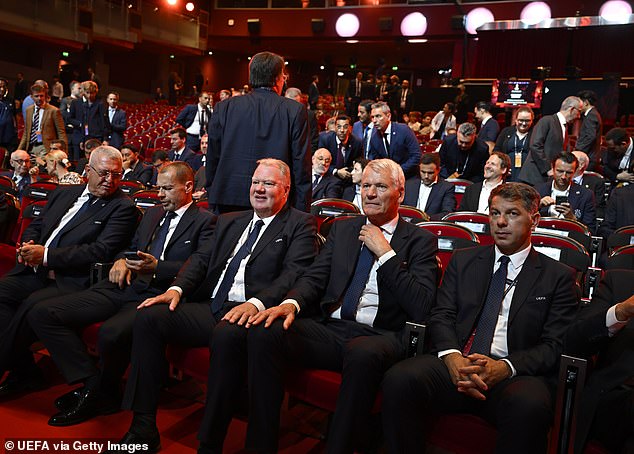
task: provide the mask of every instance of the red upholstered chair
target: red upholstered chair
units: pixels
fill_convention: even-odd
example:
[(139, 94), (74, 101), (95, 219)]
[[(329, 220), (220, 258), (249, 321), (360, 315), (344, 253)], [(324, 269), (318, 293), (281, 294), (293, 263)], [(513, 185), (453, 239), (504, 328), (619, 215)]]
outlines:
[(469, 180), (461, 179), (454, 179), (450, 178), (445, 181), (452, 183), (455, 187), (455, 195), (457, 206), (460, 206), (461, 201), (467, 186), (469, 186), (474, 183)]
[(132, 195), (132, 198), (136, 206), (143, 210), (148, 208), (159, 204), (160, 202), (157, 190), (141, 190)]
[(24, 231), (32, 221), (40, 215), (43, 209), (47, 202), (46, 200), (40, 200), (32, 203), (25, 208), (22, 213), (19, 223), (18, 222), (19, 230), (16, 225), (17, 234), (15, 236), (16, 241), (20, 241)]
[(209, 368), (210, 356), (210, 352), (208, 347), (189, 348), (172, 345), (168, 345), (166, 352), (167, 359), (170, 366), (170, 375), (180, 378), (183, 374), (193, 377), (199, 381), (206, 382)]
[(351, 202), (343, 199), (331, 198), (325, 198), (312, 202), (311, 207), (311, 213), (316, 217), (318, 231), (320, 231), (322, 223), (329, 217), (336, 217), (345, 214), (360, 214), (359, 208)]
[(48, 181), (38, 181), (28, 186), (22, 198), (21, 205), (22, 213), (26, 207), (36, 201), (41, 200), (47, 200), (51, 192), (57, 188), (58, 184)]
[(414, 207), (406, 205), (401, 205), (398, 210), (399, 215), (407, 222), (416, 223), (429, 221), (429, 216), (423, 211)]
[(431, 222), (423, 222), (416, 225), (429, 231), (438, 238), (438, 256), (441, 260), (443, 269), (447, 269), (452, 253), (456, 249), (472, 247), (479, 245), (479, 240), (474, 232), (467, 228), (450, 222), (442, 221), (435, 221)]
[(537, 251), (542, 253), (573, 268), (577, 271), (577, 282), (581, 287), (591, 262), (590, 256), (586, 249), (578, 242), (572, 238), (546, 233), (533, 233), (531, 239), (533, 246)]
[(353, 217), (359, 216), (361, 214), (347, 213), (346, 214), (342, 214), (338, 216), (330, 216), (322, 220), (318, 217), (316, 217), (317, 221), (318, 229), (318, 233), (320, 233), (323, 237), (327, 238), (329, 231), (332, 226), (333, 222), (340, 220), (347, 219)]
[(171, 137), (168, 135), (169, 136), (159, 137), (155, 139), (153, 148), (156, 150), (160, 149), (163, 150), (169, 150), (172, 148), (171, 145)]
[(630, 226), (625, 226), (620, 228), (615, 231), (608, 237), (607, 241), (608, 253), (610, 254), (618, 248), (629, 245), (634, 244), (634, 225)]
[(0, 243), (0, 277), (3, 276), (15, 266), (16, 262), (16, 250), (15, 246)]
[(145, 185), (139, 181), (133, 180), (123, 180), (119, 182), (122, 192), (129, 196), (133, 196), (137, 192), (145, 189)]
[(196, 206), (200, 207), (198, 208), (209, 209), (209, 203), (207, 199), (203, 200), (200, 200), (196, 202)]
[(634, 243), (629, 245), (623, 246), (616, 249), (612, 252), (608, 258), (606, 268), (610, 270), (613, 269), (634, 269)]
[(592, 239), (591, 234), (587, 226), (575, 220), (555, 218), (556, 217), (545, 217), (540, 219), (538, 226), (535, 231), (538, 233), (548, 233), (572, 238), (578, 242), (588, 251), (590, 251)]
[(0, 243), (15, 245), (15, 233), (19, 222), (20, 212), (20, 203), (16, 196), (7, 192), (0, 191)]
[(490, 229), (488, 215), (482, 213), (465, 211), (463, 212), (457, 212), (449, 213), (443, 217), (443, 221), (452, 222), (467, 228), (474, 232), (482, 245), (489, 245), (494, 243), (493, 239), (490, 234)]
[(14, 181), (9, 177), (5, 175), (0, 175), (0, 190), (15, 195), (16, 193), (16, 186)]

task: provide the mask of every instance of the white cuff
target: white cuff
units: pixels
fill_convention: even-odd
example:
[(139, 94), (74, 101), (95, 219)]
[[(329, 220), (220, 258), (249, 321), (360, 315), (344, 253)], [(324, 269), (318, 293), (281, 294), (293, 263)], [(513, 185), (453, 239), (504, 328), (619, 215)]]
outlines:
[(508, 378), (512, 378), (516, 376), (517, 374), (516, 370), (510, 361), (509, 359), (504, 358), (500, 360), (503, 361), (506, 363), (507, 363), (511, 370), (511, 376)]
[(183, 293), (183, 289), (178, 286), (172, 286), (167, 289), (168, 291), (173, 290), (179, 293), (179, 294), (182, 298)]
[(381, 266), (390, 259), (396, 255), (396, 253), (394, 250), (390, 250), (378, 258), (378, 264), (379, 268)]
[(265, 306), (259, 299), (255, 298), (251, 298), (247, 300), (247, 302), (252, 304), (257, 308), (258, 312), (264, 311), (266, 308)]
[(615, 310), (616, 308), (616, 304), (608, 309), (606, 316), (606, 326), (608, 329), (609, 338), (613, 336), (617, 333), (625, 326), (628, 324), (628, 321), (619, 321), (616, 316)]
[(300, 311), (300, 307), (297, 301), (293, 299), (286, 299), (280, 303), (280, 305), (287, 304), (291, 304), (295, 306), (297, 311), (297, 313), (298, 315)]
[(446, 349), (448, 350), (439, 351), (437, 355), (438, 355), (438, 358), (441, 358), (449, 354), (454, 353), (458, 353), (462, 356), (462, 352), (460, 350), (456, 349)]
[(43, 266), (48, 266), (48, 247), (45, 247), (44, 251), (43, 260)]

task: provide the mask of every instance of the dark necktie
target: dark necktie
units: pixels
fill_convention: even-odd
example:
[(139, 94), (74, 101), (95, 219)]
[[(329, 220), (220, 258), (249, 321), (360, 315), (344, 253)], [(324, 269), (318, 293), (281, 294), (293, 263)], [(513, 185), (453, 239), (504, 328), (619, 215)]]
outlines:
[(33, 119), (32, 124), (30, 135), (30, 145), (33, 146), (38, 142), (38, 136), (37, 132), (39, 131), (39, 119), (40, 111), (39, 113), (40, 108), (37, 106), (35, 106), (35, 111)]
[(180, 153), (176, 152), (174, 154), (174, 161), (179, 161), (180, 159)]
[(370, 130), (369, 125), (364, 128), (363, 139), (363, 148), (364, 158), (368, 159), (367, 158), (369, 136), (369, 132)]
[(501, 305), (505, 295), (505, 288), (508, 268), (508, 264), (510, 260), (508, 256), (503, 256), (499, 258), (500, 264), (499, 268), (493, 275), (489, 287), (486, 299), (473, 336), (473, 340), (468, 353), (480, 353), (484, 355), (490, 355), (491, 345), (500, 310)]
[(343, 167), (344, 167), (345, 161), (344, 163), (345, 146), (343, 143), (339, 143), (338, 150), (338, 151), (335, 164), (337, 170)]
[(164, 248), (168, 233), (171, 222), (171, 220), (175, 218), (176, 214), (172, 211), (165, 213), (162, 224), (157, 228), (149, 249), (149, 253), (155, 258), (159, 260)]
[(363, 244), (357, 262), (354, 274), (346, 291), (341, 309), (341, 318), (348, 320), (355, 320), (356, 313), (360, 298), (364, 289), (368, 281), (370, 272), (374, 263), (374, 254)]
[(201, 112), (200, 117), (201, 118), (200, 125), (200, 129), (199, 136), (202, 137), (206, 132), (206, 114), (204, 108)]
[(356, 91), (355, 93), (356, 97), (360, 97), (360, 83), (357, 79), (356, 84)]
[(30, 177), (28, 176), (24, 176), (26, 177), (22, 177), (17, 185), (17, 191), (20, 201), (21, 199), (24, 191), (26, 187), (29, 183)]
[(315, 189), (315, 188), (318, 184), (320, 177), (320, 175), (316, 175), (315, 174), (313, 183), (312, 188)]
[(89, 193), (88, 195), (88, 199), (80, 208), (75, 214), (66, 224), (62, 230), (60, 230), (50, 243), (48, 247), (50, 248), (54, 248), (58, 246), (61, 236), (61, 235), (66, 229), (71, 224), (81, 216), (84, 212), (88, 210), (93, 203), (96, 198), (94, 195)]
[(216, 294), (212, 301), (211, 306), (212, 313), (215, 317), (221, 311), (224, 303), (227, 299), (242, 260), (250, 254), (261, 229), (264, 224), (263, 220), (258, 220), (249, 234), (244, 244), (239, 249), (227, 267), (223, 278)]
[(384, 133), (383, 135), (383, 139), (385, 147), (387, 157), (390, 157), (390, 145), (389, 143), (387, 134)]

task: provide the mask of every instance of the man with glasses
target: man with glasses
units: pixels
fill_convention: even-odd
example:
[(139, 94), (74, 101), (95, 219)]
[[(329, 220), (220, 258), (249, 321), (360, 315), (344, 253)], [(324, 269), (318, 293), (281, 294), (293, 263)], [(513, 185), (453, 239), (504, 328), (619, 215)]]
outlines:
[(137, 210), (131, 200), (120, 191), (119, 184), (122, 174), (122, 160), (120, 152), (112, 147), (102, 146), (93, 151), (88, 167), (88, 181), (85, 185), (61, 186), (50, 195), (41, 215), (33, 220), (22, 236), (16, 249), (17, 265), (0, 280), (0, 374), (11, 371), (0, 386), (0, 398), (18, 394), (42, 386), (42, 376), (29, 349), (34, 337), (26, 321), (26, 315), (37, 302), (86, 289), (90, 285), (90, 264), (111, 261), (117, 252), (128, 243), (137, 222)]
[(534, 118), (534, 113), (530, 107), (520, 107), (515, 114), (516, 117), (515, 124), (507, 127), (502, 130), (499, 135), (495, 145), (493, 151), (499, 151), (507, 154), (511, 160), (511, 166), (510, 173), (507, 179), (508, 182), (514, 182), (519, 181), (519, 173), (528, 156), (530, 140), (532, 132), (531, 128)]
[(212, 240), (193, 254), (178, 274), (172, 286), (164, 293), (141, 303), (134, 323), (131, 369), (124, 396), (123, 408), (135, 411), (130, 428), (120, 443), (129, 444), (146, 443), (149, 449), (145, 452), (156, 452), (160, 447), (160, 439), (156, 421), (159, 391), (167, 376), (165, 349), (168, 343), (191, 347), (207, 346), (211, 332), (218, 326), (234, 325), (238, 330), (237, 334), (247, 336), (243, 327), (249, 317), (277, 303), (307, 266), (311, 263), (316, 252), (314, 219), (310, 215), (286, 206), (290, 188), (290, 168), (280, 160), (264, 159), (259, 161), (251, 180), (250, 195), (252, 210), (224, 214), (219, 216)]
[(16, 150), (11, 154), (10, 163), (14, 170), (11, 174), (7, 175), (15, 182), (17, 196), (20, 201), (28, 186), (37, 181), (37, 168), (34, 168), (34, 172), (31, 172), (31, 163), (29, 154), (23, 150)]
[(536, 125), (530, 139), (530, 151), (519, 175), (519, 180), (533, 186), (546, 182), (548, 177), (552, 176), (551, 162), (554, 157), (563, 151), (568, 151), (568, 125), (578, 119), (583, 106), (582, 102), (577, 96), (568, 96), (562, 103), (560, 109), (556, 114), (542, 117)]
[(281, 95), (286, 78), (284, 72), (285, 65), (282, 57), (270, 52), (261, 52), (252, 57), (249, 66), (249, 79), (253, 91), (243, 96), (232, 97), (218, 104), (211, 119), (209, 134), (209, 144), (206, 163), (206, 180), (209, 203), (218, 213), (250, 208), (249, 197), (250, 178), (258, 160), (265, 158), (277, 158), (288, 164), (291, 170), (290, 205), (303, 211), (309, 211), (311, 199), (310, 164), (310, 141), (306, 107)]
[(312, 197), (313, 201), (325, 198), (341, 198), (342, 189), (340, 180), (334, 177), (329, 171), (332, 160), (330, 152), (324, 148), (319, 148), (312, 157), (312, 185), (313, 183)]

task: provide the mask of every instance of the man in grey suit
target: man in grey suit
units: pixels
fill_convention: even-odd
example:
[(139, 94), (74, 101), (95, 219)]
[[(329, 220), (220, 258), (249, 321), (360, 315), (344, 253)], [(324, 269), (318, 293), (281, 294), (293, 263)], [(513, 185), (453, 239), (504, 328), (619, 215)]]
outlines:
[(578, 119), (583, 106), (579, 97), (569, 96), (561, 104), (560, 111), (553, 115), (542, 117), (535, 127), (531, 138), (529, 155), (521, 170), (519, 180), (533, 186), (547, 181), (548, 177), (553, 175), (549, 165), (553, 158), (562, 151), (566, 149), (568, 140), (567, 125)]

